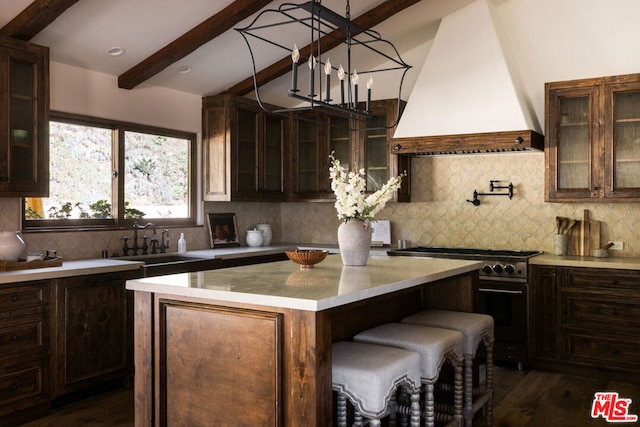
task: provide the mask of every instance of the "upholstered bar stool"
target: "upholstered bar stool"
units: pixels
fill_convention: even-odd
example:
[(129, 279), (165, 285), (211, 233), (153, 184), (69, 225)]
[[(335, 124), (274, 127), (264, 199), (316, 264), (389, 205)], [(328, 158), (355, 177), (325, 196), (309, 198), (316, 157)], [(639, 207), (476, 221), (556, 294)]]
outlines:
[[(434, 426), (436, 420), (440, 422), (447, 422), (447, 426), (461, 426), (463, 418), (462, 407), (462, 393), (463, 381), (462, 377), (463, 365), (463, 336), (460, 332), (448, 329), (398, 323), (388, 323), (363, 331), (354, 337), (354, 342), (359, 342), (397, 347), (416, 352), (420, 355), (421, 381), (425, 392), (423, 408), (424, 421), (426, 426)], [(454, 406), (453, 415), (435, 412), (434, 385), (438, 379), (441, 368), (445, 362), (449, 362), (454, 368)]]
[[(464, 410), (465, 426), (471, 426), (474, 414), (484, 407), (486, 411), (486, 425), (490, 426), (492, 422), (493, 374), (494, 321), (492, 317), (482, 314), (444, 310), (428, 309), (402, 319), (402, 323), (453, 329), (461, 332), (464, 337)], [(483, 387), (481, 379), (477, 387), (474, 391), (473, 376), (473, 364), (480, 341), (484, 344), (486, 352), (486, 367)]]
[(362, 417), (368, 418), (370, 426), (381, 426), (381, 418), (391, 414), (395, 415), (395, 392), (400, 386), (410, 394), (411, 406), (410, 415), (411, 427), (420, 427), (420, 357), (416, 352), (390, 347), (343, 341), (332, 344), (332, 389), (338, 393), (337, 410), (338, 426), (343, 427), (347, 425), (347, 398), (354, 407), (356, 423), (357, 426)]

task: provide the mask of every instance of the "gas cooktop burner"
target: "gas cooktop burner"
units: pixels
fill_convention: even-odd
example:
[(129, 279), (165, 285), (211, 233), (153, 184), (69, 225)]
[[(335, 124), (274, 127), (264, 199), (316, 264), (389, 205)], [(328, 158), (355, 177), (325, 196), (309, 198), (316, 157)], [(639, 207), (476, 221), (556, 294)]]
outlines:
[(419, 255), (428, 256), (429, 254), (450, 255), (454, 256), (456, 255), (484, 257), (507, 257), (528, 258), (543, 253), (540, 251), (506, 250), (483, 249), (465, 248), (428, 247), (422, 246), (389, 251), (389, 255)]

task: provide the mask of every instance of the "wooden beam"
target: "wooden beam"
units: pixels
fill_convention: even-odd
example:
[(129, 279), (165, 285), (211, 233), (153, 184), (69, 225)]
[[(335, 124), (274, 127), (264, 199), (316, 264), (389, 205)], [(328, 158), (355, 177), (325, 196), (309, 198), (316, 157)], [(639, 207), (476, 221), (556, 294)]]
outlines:
[(1, 35), (18, 39), (25, 41), (29, 41), (50, 24), (69, 8), (80, 0), (35, 0), (19, 14), (2, 28), (0, 30)]
[(132, 89), (160, 72), (172, 64), (188, 55), (203, 45), (231, 28), (239, 22), (255, 13), (268, 4), (272, 0), (235, 0), (233, 3), (159, 50), (118, 77), (118, 87), (125, 89)]
[[(353, 20), (353, 23), (365, 30), (369, 29), (377, 25), (408, 7), (417, 3), (421, 0), (387, 0), (386, 2), (366, 12)], [(285, 74), (291, 70), (291, 56), (287, 56), (256, 73), (256, 83), (259, 87)], [(224, 91), (227, 93), (243, 96), (254, 90), (254, 84), (253, 75)], [(321, 37), (320, 44), (323, 52), (327, 52), (341, 43), (339, 35), (334, 33)], [(302, 57), (309, 57), (311, 50), (311, 44), (299, 49)]]

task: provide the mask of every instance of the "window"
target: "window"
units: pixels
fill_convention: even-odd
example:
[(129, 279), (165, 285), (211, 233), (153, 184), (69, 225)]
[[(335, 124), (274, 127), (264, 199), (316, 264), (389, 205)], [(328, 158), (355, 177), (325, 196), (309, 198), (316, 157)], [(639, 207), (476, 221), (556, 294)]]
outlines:
[(196, 173), (195, 169), (196, 149), (196, 134), (73, 115), (51, 113), (50, 122), (50, 198), (26, 198), (24, 206), (24, 229), (58, 228), (111, 228), (128, 227), (136, 219), (143, 218), (145, 222), (155, 221), (163, 225), (186, 225), (195, 224), (196, 212)]

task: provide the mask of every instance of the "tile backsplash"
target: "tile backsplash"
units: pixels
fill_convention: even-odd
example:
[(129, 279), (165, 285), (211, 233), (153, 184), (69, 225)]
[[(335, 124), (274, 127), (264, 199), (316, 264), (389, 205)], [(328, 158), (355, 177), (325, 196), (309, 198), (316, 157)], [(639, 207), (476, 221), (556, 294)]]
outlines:
[[(544, 203), (544, 153), (521, 153), (426, 157), (412, 159), (411, 203), (390, 203), (376, 218), (391, 220), (392, 243), (398, 239), (408, 239), (410, 245), (430, 245), (553, 251), (553, 235), (555, 231), (555, 217), (559, 216), (581, 219), (584, 209), (588, 209), (592, 219), (601, 221), (601, 241), (624, 241), (624, 251), (612, 252), (610, 256), (640, 257), (640, 203)], [(337, 243), (337, 229), (339, 224), (333, 204), (329, 202), (309, 203), (274, 203), (206, 202), (204, 212), (232, 212), (236, 214), (240, 242), (244, 245), (246, 231), (259, 223), (272, 224), (273, 242), (294, 242)], [(98, 258), (103, 249), (120, 253), (122, 245), (121, 237), (132, 235), (130, 230), (105, 231), (25, 233), (24, 237), (28, 250), (56, 249), (66, 259)], [(181, 229), (171, 229), (171, 251), (175, 251), (179, 232), (185, 232), (189, 250), (209, 248), (208, 230), (206, 225)], [(19, 229), (20, 199), (2, 199), (0, 205), (0, 229), (15, 230)], [(499, 180), (501, 185), (514, 184), (514, 194), (511, 200), (504, 196), (480, 196), (481, 205), (475, 206), (466, 201), (473, 198), (473, 191), (489, 193), (489, 180)]]

